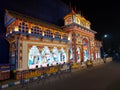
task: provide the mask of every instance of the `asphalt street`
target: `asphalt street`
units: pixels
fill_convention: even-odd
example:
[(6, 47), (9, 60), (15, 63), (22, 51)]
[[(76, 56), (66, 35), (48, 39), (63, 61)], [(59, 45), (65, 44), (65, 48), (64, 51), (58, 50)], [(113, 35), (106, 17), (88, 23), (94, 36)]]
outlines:
[(81, 71), (81, 70), (75, 72), (69, 73), (65, 73), (58, 76), (53, 76), (47, 79), (43, 80), (38, 80), (33, 82), (29, 82), (23, 85), (19, 85), (3, 89), (6, 90), (120, 90), (120, 63), (111, 62), (106, 64), (101, 65), (91, 68), (84, 70)]

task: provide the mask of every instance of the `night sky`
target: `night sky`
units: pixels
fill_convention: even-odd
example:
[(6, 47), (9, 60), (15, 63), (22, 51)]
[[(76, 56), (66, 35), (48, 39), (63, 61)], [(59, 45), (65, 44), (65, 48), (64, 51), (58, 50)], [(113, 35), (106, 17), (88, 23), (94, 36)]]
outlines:
[(108, 38), (104, 38), (104, 42), (106, 47), (106, 49), (118, 49), (118, 46), (120, 49), (120, 22), (119, 24), (120, 18), (120, 7), (119, 2), (118, 2), (114, 0), (110, 0), (107, 2), (100, 0), (23, 0), (25, 1), (19, 0), (1, 0), (0, 5), (0, 41), (0, 53), (3, 52), (5, 53), (1, 54), (0, 55), (0, 59), (8, 59), (3, 57), (7, 57), (6, 56), (7, 50), (9, 45), (8, 44), (5, 40), (2, 40), (3, 36), (5, 35), (4, 20), (4, 9), (7, 9), (16, 11), (24, 14), (30, 16), (40, 19), (44, 21), (52, 23), (57, 25), (62, 26), (64, 25), (63, 18), (66, 14), (70, 12), (70, 6), (78, 12), (82, 12), (81, 13), (86, 19), (90, 21), (92, 25), (91, 28), (99, 33), (96, 34), (96, 38), (100, 41), (104, 34), (108, 34)]

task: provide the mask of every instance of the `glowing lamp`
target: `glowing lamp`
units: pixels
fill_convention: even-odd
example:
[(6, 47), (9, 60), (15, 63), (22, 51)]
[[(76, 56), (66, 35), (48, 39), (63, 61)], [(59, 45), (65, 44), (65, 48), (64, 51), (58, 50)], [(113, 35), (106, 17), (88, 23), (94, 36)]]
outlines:
[(63, 39), (62, 35), (61, 38), (62, 39)]
[(68, 41), (69, 40), (72, 38), (68, 37)]
[(14, 31), (20, 31), (18, 29), (18, 25), (17, 27), (16, 25)]
[(44, 36), (44, 32), (43, 31), (42, 36)]
[(28, 33), (31, 34), (31, 30), (29, 28)]

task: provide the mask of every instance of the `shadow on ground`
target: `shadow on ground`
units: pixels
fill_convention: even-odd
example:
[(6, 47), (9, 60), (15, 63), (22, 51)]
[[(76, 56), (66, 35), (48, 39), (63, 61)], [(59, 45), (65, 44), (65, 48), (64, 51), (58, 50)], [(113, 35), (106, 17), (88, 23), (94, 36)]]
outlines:
[(107, 90), (120, 90), (120, 80), (118, 80), (114, 82), (109, 85), (106, 89)]

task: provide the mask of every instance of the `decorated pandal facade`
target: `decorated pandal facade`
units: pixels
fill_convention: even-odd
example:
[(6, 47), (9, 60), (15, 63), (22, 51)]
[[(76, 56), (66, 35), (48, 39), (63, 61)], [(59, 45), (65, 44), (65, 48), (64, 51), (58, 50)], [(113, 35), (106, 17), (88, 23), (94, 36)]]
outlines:
[(57, 64), (61, 64), (65, 63), (74, 62), (79, 63), (84, 62), (88, 60), (96, 60), (100, 58), (100, 52), (101, 42), (96, 40), (95, 41), (95, 36), (96, 32), (92, 30), (91, 29), (91, 23), (79, 14), (78, 14), (73, 11), (72, 11), (64, 17), (64, 26), (60, 27), (49, 23), (44, 22), (38, 19), (28, 16), (19, 13), (14, 11), (6, 10), (5, 19), (5, 25), (7, 29), (6, 36), (10, 44), (10, 58), (11, 70), (28, 70), (36, 68), (51, 66), (53, 66)]

